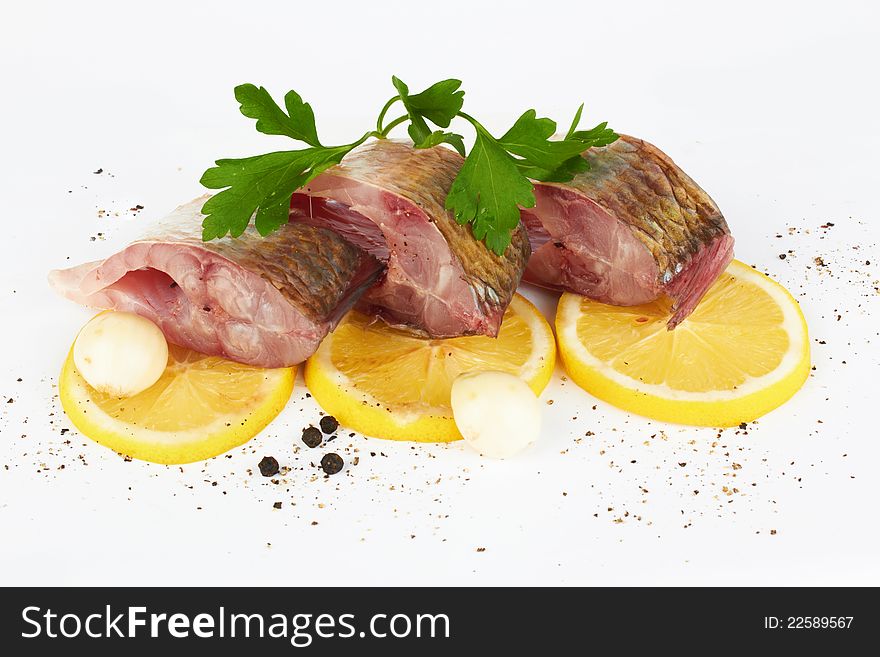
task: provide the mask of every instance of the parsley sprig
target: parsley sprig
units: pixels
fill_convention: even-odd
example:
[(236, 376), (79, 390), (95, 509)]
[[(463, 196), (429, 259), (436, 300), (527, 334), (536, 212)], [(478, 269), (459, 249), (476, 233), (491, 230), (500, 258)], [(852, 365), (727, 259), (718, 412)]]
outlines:
[[(459, 79), (443, 80), (414, 95), (403, 81), (396, 77), (391, 78), (397, 93), (381, 109), (375, 128), (349, 144), (325, 147), (319, 139), (313, 109), (293, 90), (284, 96), (284, 108), (280, 107), (265, 88), (246, 83), (234, 89), (242, 115), (256, 120), (256, 130), (265, 134), (286, 136), (306, 146), (300, 150), (279, 151), (247, 158), (218, 160), (200, 179), (205, 188), (222, 190), (204, 204), (203, 240), (210, 240), (228, 235), (240, 237), (252, 220), (261, 235), (268, 235), (287, 222), (291, 194), (328, 168), (340, 162), (349, 152), (372, 137), (383, 139), (396, 127), (408, 122), (407, 131), (416, 148), (428, 148), (446, 143), (466, 158), (447, 196), (446, 205), (459, 223), (471, 223), (474, 235), (498, 255), (503, 254), (520, 219), (519, 207), (534, 207), (535, 199), (530, 179), (563, 183), (590, 166), (581, 154), (589, 148), (610, 144), (618, 137), (604, 122), (589, 130), (578, 130), (584, 105), (579, 107), (564, 138), (554, 139), (557, 123), (549, 118), (539, 118), (534, 109), (525, 111), (508, 131), (496, 139), (476, 118), (462, 111), (464, 96)], [(474, 143), (468, 154), (462, 135), (448, 130), (456, 117), (470, 124), (475, 132)], [(405, 113), (385, 123), (386, 117), (397, 102), (402, 103)]]

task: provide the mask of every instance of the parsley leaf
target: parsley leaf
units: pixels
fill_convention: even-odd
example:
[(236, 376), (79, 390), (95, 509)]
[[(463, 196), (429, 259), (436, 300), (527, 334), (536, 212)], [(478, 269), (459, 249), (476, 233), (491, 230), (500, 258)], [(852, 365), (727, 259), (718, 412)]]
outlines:
[(530, 181), (520, 172), (515, 161), (491, 134), (475, 123), (476, 133), (475, 143), (451, 187), (446, 200), (447, 209), (453, 210), (456, 221), (460, 223), (471, 223), (474, 236), (480, 240), (485, 240), (486, 246), (499, 255), (503, 254), (511, 240), (512, 231), (520, 224), (519, 204), (525, 207), (534, 207), (535, 200)]
[(583, 104), (577, 111), (569, 131), (564, 138), (554, 140), (557, 124), (549, 118), (539, 118), (533, 109), (525, 111), (504, 135), (496, 139), (477, 120), (461, 111), (459, 115), (473, 124), (477, 135), (475, 144), (458, 174), (447, 197), (446, 208), (452, 210), (458, 223), (472, 222), (474, 235), (479, 239), (485, 239), (487, 246), (499, 255), (503, 254), (519, 221), (519, 207), (534, 207), (535, 200), (530, 179), (551, 182), (566, 182), (590, 167), (581, 154), (593, 145), (605, 145), (614, 141), (618, 136), (603, 123), (589, 131), (577, 131), (583, 108)]
[(556, 122), (546, 118), (537, 118), (535, 110), (528, 110), (520, 116), (512, 127), (498, 141), (507, 151), (520, 156), (532, 167), (553, 171), (575, 156), (579, 156), (585, 149), (583, 143), (573, 140), (562, 140), (552, 141), (548, 138), (553, 136), (556, 130)]
[(296, 151), (283, 151), (239, 159), (222, 159), (204, 173), (200, 181), (208, 189), (224, 189), (206, 201), (201, 212), (207, 215), (203, 221), (203, 241), (226, 236), (238, 237), (244, 232), (256, 212), (255, 227), (264, 236), (276, 230), (288, 221), (288, 211), (291, 195), (325, 169), (339, 162), (354, 146), (333, 148), (314, 147)]
[(264, 237), (288, 222), (290, 196), (298, 189), (329, 167), (340, 162), (346, 154), (367, 139), (369, 132), (352, 144), (334, 147), (323, 147), (318, 139), (313, 110), (295, 91), (289, 91), (285, 97), (286, 114), (275, 102), (265, 88), (249, 84), (243, 84), (235, 88), (235, 96), (241, 105), (240, 110), (243, 115), (257, 120), (256, 129), (265, 134), (285, 135), (308, 145), (305, 149), (274, 152), (246, 158), (217, 160), (215, 166), (205, 171), (200, 181), (206, 188), (223, 190), (206, 201), (202, 208), (204, 214), (202, 239), (206, 241), (230, 235), (237, 238), (246, 230), (252, 218), (259, 233)]
[(444, 143), (451, 144), (462, 157), (466, 157), (466, 151), (462, 135), (454, 133), (439, 131), (434, 131), (416, 147), (421, 148), (429, 148)]
[(565, 136), (566, 141), (571, 138), (573, 133), (576, 131), (581, 119), (582, 114), (584, 107), (584, 103), (581, 104), (576, 111), (569, 129)]
[(585, 145), (585, 149), (591, 147), (599, 147), (609, 145), (618, 139), (619, 135), (615, 133), (612, 129), (607, 128), (607, 122), (603, 122), (590, 130), (573, 131), (569, 138), (579, 141)]
[[(410, 95), (408, 86), (396, 76), (392, 76), (392, 81), (406, 110), (410, 120), (408, 132), (417, 148), (427, 148), (441, 143), (428, 126), (426, 120), (442, 128), (447, 128), (463, 106), (464, 91), (458, 90), (462, 82), (451, 78), (434, 84), (418, 94)], [(462, 137), (451, 133), (441, 133), (453, 139), (458, 136), (458, 141), (443, 140), (457, 147), (457, 143), (461, 142), (460, 152), (464, 150)]]
[(582, 142), (586, 147), (584, 148), (605, 146), (610, 144), (617, 140), (619, 136), (611, 129), (607, 127), (607, 122), (601, 123), (590, 130), (577, 130), (581, 117), (584, 106), (583, 102), (576, 112), (571, 125), (565, 137), (566, 140), (574, 140)]
[(463, 104), (464, 91), (459, 89), (462, 81), (454, 79), (447, 79), (434, 84), (418, 94), (410, 95), (407, 85), (394, 75), (391, 80), (399, 93), (402, 101), (408, 112), (411, 116), (415, 114), (423, 117), (441, 127), (446, 128), (461, 109)]
[(582, 156), (578, 155), (571, 158), (563, 162), (554, 169), (547, 169), (531, 165), (530, 163), (522, 160), (517, 161), (517, 165), (521, 173), (528, 178), (544, 182), (568, 182), (576, 175), (589, 169), (589, 163)]
[(240, 104), (240, 112), (247, 117), (257, 119), (256, 129), (261, 133), (273, 135), (285, 135), (314, 147), (321, 147), (317, 134), (314, 114), (310, 105), (303, 102), (299, 94), (292, 90), (285, 95), (286, 113), (278, 106), (264, 87), (257, 87), (252, 84), (243, 84), (235, 88), (235, 98)]

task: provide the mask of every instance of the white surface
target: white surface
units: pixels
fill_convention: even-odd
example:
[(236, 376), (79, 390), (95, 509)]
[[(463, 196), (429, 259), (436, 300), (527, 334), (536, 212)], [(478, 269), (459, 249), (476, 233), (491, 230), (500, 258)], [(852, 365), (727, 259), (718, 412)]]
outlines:
[[(876, 473), (880, 457), (876, 415), (878, 359), (878, 110), (879, 15), (874, 3), (737, 3), (721, 10), (712, 3), (510, 3), (493, 10), (474, 2), (437, 4), (307, 3), (27, 3), (6, 9), (0, 28), (4, 80), (0, 105), (2, 260), (0, 394), (15, 401), (0, 404), (0, 583), (209, 584), (880, 584)], [(180, 468), (128, 462), (78, 435), (59, 411), (53, 383), (67, 349), (89, 312), (52, 295), (44, 281), (48, 269), (105, 256), (139, 232), (148, 220), (201, 193), (197, 178), (213, 159), (283, 148), (283, 140), (260, 136), (238, 112), (231, 88), (244, 80), (264, 84), (277, 95), (295, 87), (316, 109), (321, 133), (329, 143), (359, 134), (391, 91), (392, 72), (418, 88), (443, 77), (463, 78), (469, 111), (500, 130), (528, 106), (566, 122), (581, 99), (587, 101), (586, 118), (656, 142), (713, 195), (733, 228), (739, 258), (775, 276), (800, 299), (810, 326), (816, 370), (797, 397), (744, 432), (668, 426), (621, 413), (556, 377), (544, 395), (545, 432), (539, 444), (511, 462), (482, 459), (462, 445), (424, 446), (345, 437), (331, 444), (350, 462), (358, 449), (359, 465), (327, 480), (314, 475), (322, 450), (292, 452), (302, 426), (319, 416), (300, 381), (288, 409), (264, 434), (226, 458)], [(267, 453), (293, 469), (278, 486), (250, 472)], [(542, 308), (552, 313), (552, 299), (541, 295)]]

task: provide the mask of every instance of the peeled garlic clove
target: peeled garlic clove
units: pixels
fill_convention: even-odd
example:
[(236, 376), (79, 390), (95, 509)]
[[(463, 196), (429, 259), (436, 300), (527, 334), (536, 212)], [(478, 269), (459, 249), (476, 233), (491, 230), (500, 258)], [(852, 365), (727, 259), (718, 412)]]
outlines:
[(73, 358), (76, 368), (90, 386), (101, 392), (121, 397), (132, 396), (145, 390), (157, 382), (166, 368), (168, 359), (168, 346), (162, 331), (151, 321), (138, 315), (125, 312), (106, 312), (95, 317), (84, 326), (77, 337), (73, 347)]
[(483, 455), (492, 458), (508, 458), (518, 453), (537, 440), (540, 434), (541, 418), (539, 402), (531, 388), (520, 378), (504, 372), (488, 371), (459, 375), (453, 383), (451, 390), (451, 404), (456, 425), (467, 443)]

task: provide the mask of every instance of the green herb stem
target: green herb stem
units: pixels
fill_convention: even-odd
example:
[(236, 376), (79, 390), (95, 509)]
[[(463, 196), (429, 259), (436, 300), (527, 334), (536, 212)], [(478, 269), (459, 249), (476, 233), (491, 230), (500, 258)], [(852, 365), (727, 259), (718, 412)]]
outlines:
[(383, 122), (386, 114), (393, 104), (401, 99), (399, 95), (397, 95), (390, 99), (383, 107), (378, 117), (377, 122), (377, 132), (383, 135), (387, 135), (387, 130), (383, 128)]
[(379, 132), (378, 135), (381, 138), (386, 138), (393, 128), (410, 119), (406, 114), (397, 118), (392, 121)]
[(459, 111), (456, 115), (466, 120), (473, 125), (474, 128), (478, 130), (488, 134), (488, 132), (484, 126), (478, 121), (473, 117), (465, 112)]

